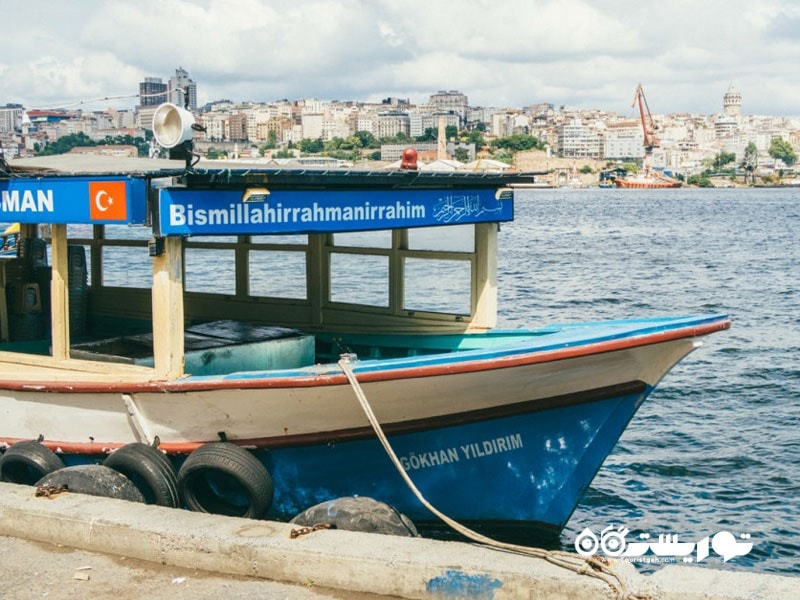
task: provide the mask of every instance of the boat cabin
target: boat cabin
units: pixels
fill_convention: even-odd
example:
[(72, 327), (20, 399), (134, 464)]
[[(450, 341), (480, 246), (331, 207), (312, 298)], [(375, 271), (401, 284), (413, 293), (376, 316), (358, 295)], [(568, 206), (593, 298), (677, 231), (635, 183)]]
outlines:
[(212, 163), (186, 168), (178, 161), (68, 157), (15, 161), (12, 175), (0, 178), (0, 221), (18, 228), (15, 250), (0, 256), (0, 370), (3, 378), (95, 376), (172, 380), (188, 374), (197, 376), (266, 369), (293, 369), (334, 361), (346, 351), (366, 358), (447, 350), (441, 347), (414, 347), (420, 338), (403, 334), (470, 333), (493, 328), (496, 314), (496, 248), (499, 223), (513, 219), (513, 183), (532, 184), (533, 176), (484, 173), (429, 173), (413, 171), (292, 171), (227, 168)]

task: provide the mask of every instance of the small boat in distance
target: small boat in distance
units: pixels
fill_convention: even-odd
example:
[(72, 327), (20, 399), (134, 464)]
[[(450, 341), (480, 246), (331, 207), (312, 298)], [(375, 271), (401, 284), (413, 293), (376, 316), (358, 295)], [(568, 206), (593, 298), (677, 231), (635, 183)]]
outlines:
[(647, 189), (676, 188), (682, 186), (682, 182), (651, 171), (644, 171), (634, 176), (618, 177), (614, 179), (614, 184), (618, 187), (624, 188)]
[[(514, 219), (514, 188), (536, 184), (532, 174), (499, 173), (231, 168), (227, 164), (99, 157), (48, 157), (12, 162), (13, 176), (0, 178), (2, 219), (20, 223), (20, 256), (0, 263), (9, 304), (0, 306), (12, 326), (0, 331), (0, 478), (18, 482), (26, 464), (42, 475), (98, 462), (126, 464), (132, 480), (164, 492), (153, 502), (230, 515), (287, 520), (314, 505), (343, 496), (368, 496), (392, 505), (421, 526), (437, 520), (408, 488), (397, 470), (405, 471), (428, 501), (451, 518), (488, 532), (559, 533), (639, 407), (674, 365), (700, 346), (703, 337), (731, 326), (725, 314), (700, 314), (552, 324), (517, 330), (496, 330), (498, 224)], [(360, 396), (367, 400), (397, 458), (387, 456)]]

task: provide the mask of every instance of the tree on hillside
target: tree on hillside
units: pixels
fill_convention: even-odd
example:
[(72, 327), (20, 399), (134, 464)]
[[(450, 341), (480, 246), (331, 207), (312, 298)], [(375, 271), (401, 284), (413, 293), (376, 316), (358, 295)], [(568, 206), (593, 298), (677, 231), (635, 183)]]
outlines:
[(83, 132), (62, 136), (56, 140), (47, 144), (41, 151), (34, 148), (39, 156), (64, 154), (69, 152), (76, 147), (88, 147), (108, 145), (131, 145), (137, 147), (138, 156), (148, 156), (149, 151), (148, 136), (148, 132), (145, 132), (145, 138), (137, 137), (133, 137), (129, 135), (108, 136), (98, 142), (90, 138)]
[(277, 147), (278, 137), (278, 133), (275, 129), (268, 130), (266, 145), (265, 143), (264, 148), (269, 149), (273, 149)]
[(324, 149), (324, 144), (321, 138), (315, 139), (303, 139), (298, 143), (298, 147), (302, 153), (307, 154), (321, 153)]
[(79, 131), (79, 133), (66, 135), (61, 137), (54, 141), (47, 144), (38, 154), (41, 156), (62, 154), (70, 152), (72, 148), (84, 146), (94, 146), (95, 142), (84, 133)]
[(714, 157), (713, 164), (714, 169), (718, 171), (723, 169), (727, 165), (735, 161), (736, 155), (733, 153), (722, 151)]
[(481, 148), (485, 146), (486, 142), (484, 136), (483, 131), (476, 128), (473, 130), (468, 132), (466, 136), (461, 138), (466, 142), (475, 144), (476, 148)]
[(419, 142), (436, 141), (438, 136), (437, 128), (429, 127), (425, 129), (423, 136), (416, 136), (415, 140)]
[(701, 187), (713, 187), (713, 184), (708, 176), (704, 174), (699, 175), (695, 174), (690, 176), (686, 182), (690, 185), (695, 185)]
[(745, 170), (745, 183), (749, 182), (754, 183), (754, 173), (757, 167), (758, 161), (758, 150), (754, 142), (750, 141), (745, 148), (743, 160), (740, 166)]
[(360, 142), (362, 148), (376, 148), (380, 146), (380, 144), (376, 137), (371, 132), (363, 130), (359, 130), (354, 133), (354, 136), (358, 138)]
[(507, 149), (516, 152), (534, 149), (544, 149), (544, 145), (537, 137), (526, 134), (516, 133), (509, 136), (496, 139), (491, 142), (492, 148), (499, 149)]
[(770, 157), (781, 160), (788, 166), (792, 166), (797, 160), (797, 155), (790, 143), (781, 137), (773, 138), (768, 151)]
[(470, 155), (468, 149), (461, 147), (459, 147), (454, 150), (454, 159), (460, 162), (465, 163), (469, 161)]

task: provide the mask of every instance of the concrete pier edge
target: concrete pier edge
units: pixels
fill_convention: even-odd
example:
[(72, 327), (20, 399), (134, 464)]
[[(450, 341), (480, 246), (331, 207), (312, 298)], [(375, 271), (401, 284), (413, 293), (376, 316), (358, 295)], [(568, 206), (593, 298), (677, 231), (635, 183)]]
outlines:
[[(124, 556), (172, 566), (202, 569), (213, 573), (243, 575), (303, 585), (408, 598), (460, 598), (523, 599), (613, 598), (612, 589), (600, 580), (557, 567), (541, 559), (513, 554), (472, 544), (325, 529), (292, 539), (289, 532), (296, 527), (285, 523), (231, 518), (64, 492), (52, 498), (36, 497), (34, 487), (0, 483), (0, 535), (63, 545), (99, 553)], [(641, 575), (627, 562), (614, 560), (613, 567), (633, 593), (644, 594), (655, 600), (704, 599), (800, 598), (798, 578), (669, 564), (652, 575)]]

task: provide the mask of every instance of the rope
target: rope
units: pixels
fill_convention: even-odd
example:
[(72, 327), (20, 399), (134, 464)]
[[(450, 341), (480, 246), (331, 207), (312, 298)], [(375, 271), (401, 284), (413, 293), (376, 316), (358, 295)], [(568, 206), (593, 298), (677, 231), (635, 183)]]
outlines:
[(422, 494), (407, 474), (390, 444), (365, 395), (350, 365), (358, 359), (354, 354), (342, 354), (338, 363), (351, 385), (364, 412), (391, 461), (409, 488), (417, 498), (427, 509), (460, 534), (476, 542), (492, 547), (543, 559), (553, 564), (579, 574), (592, 576), (606, 583), (613, 591), (617, 600), (646, 600), (646, 596), (634, 594), (629, 591), (619, 575), (600, 559), (593, 557), (585, 558), (563, 551), (553, 551), (498, 541), (483, 535), (457, 522), (434, 507)]

